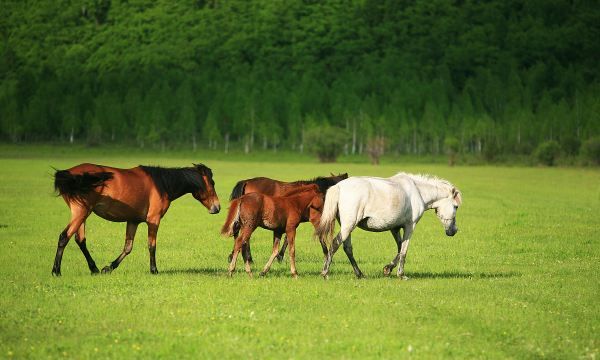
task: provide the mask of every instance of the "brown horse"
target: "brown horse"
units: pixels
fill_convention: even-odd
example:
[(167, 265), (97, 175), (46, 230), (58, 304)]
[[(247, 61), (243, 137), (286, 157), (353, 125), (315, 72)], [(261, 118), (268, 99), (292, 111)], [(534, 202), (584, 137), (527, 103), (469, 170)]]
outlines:
[[(270, 196), (259, 193), (250, 193), (232, 201), (226, 221), (221, 230), (222, 235), (235, 237), (234, 252), (228, 269), (230, 277), (235, 269), (238, 254), (244, 244), (249, 244), (251, 235), (258, 226), (273, 231), (274, 238), (272, 255), (260, 275), (265, 275), (278, 253), (281, 236), (285, 233), (289, 244), (290, 266), (292, 276), (297, 277), (295, 258), (295, 239), (296, 229), (300, 223), (309, 221), (316, 227), (319, 221), (323, 203), (323, 197), (316, 184), (298, 186), (284, 196)], [(241, 251), (245, 262), (245, 271), (252, 277), (248, 249)], [(328, 248), (324, 247), (325, 254)]]
[(139, 223), (145, 222), (148, 226), (148, 245), (150, 256), (150, 272), (154, 274), (158, 273), (155, 260), (156, 238), (160, 221), (173, 201), (185, 194), (190, 193), (208, 209), (211, 214), (220, 212), (220, 203), (216, 193), (211, 169), (201, 164), (186, 168), (168, 168), (141, 166), (129, 169), (122, 169), (85, 163), (66, 170), (56, 171), (54, 183), (55, 189), (63, 198), (71, 210), (71, 218), (67, 226), (60, 235), (52, 274), (57, 276), (61, 276), (61, 263), (64, 249), (73, 235), (87, 261), (90, 270), (94, 275), (99, 271), (86, 246), (85, 229), (85, 221), (92, 212), (106, 220), (127, 223), (125, 245), (121, 254), (109, 265), (102, 269), (102, 273), (108, 273), (117, 268), (123, 259), (131, 252), (134, 238)]
[[(344, 174), (332, 175), (329, 177), (317, 177), (311, 180), (304, 180), (292, 182), (285, 182), (264, 177), (258, 177), (239, 181), (234, 187), (230, 196), (230, 201), (240, 198), (242, 195), (250, 193), (259, 193), (271, 196), (283, 196), (283, 194), (288, 193), (305, 185), (316, 184), (323, 195), (324, 196), (328, 188), (349, 177), (345, 172)], [(286, 238), (282, 245), (281, 250), (277, 256), (279, 263), (283, 260), (284, 254), (288, 243)], [(244, 248), (248, 253), (251, 262), (253, 262), (250, 248), (247, 243)], [(231, 262), (233, 253), (233, 250), (227, 260)]]

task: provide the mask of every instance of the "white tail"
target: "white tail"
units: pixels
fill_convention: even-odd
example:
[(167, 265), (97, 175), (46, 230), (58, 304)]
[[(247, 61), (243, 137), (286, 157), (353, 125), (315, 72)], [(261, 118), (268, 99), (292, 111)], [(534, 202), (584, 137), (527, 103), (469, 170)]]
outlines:
[(330, 244), (332, 239), (335, 226), (335, 222), (338, 209), (339, 193), (339, 186), (336, 185), (329, 188), (326, 193), (324, 205), (319, 224), (315, 230), (315, 234), (319, 239), (321, 243)]

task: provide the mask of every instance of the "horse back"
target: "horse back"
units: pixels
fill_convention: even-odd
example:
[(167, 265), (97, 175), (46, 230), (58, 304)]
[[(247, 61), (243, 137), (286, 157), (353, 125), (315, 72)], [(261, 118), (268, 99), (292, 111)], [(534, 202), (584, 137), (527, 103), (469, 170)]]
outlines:
[[(111, 221), (130, 221), (141, 222), (146, 221), (149, 211), (164, 212), (168, 208), (149, 176), (139, 167), (125, 169), (86, 163), (78, 165), (67, 170), (71, 174), (77, 176), (101, 174), (110, 174), (110, 177), (81, 197), (79, 202), (83, 203), (99, 216)], [(66, 198), (67, 203), (71, 204), (71, 199)]]
[(255, 193), (259, 193), (272, 196), (277, 195), (280, 191), (281, 188), (284, 183), (280, 181), (264, 177), (257, 177), (245, 181), (244, 194)]

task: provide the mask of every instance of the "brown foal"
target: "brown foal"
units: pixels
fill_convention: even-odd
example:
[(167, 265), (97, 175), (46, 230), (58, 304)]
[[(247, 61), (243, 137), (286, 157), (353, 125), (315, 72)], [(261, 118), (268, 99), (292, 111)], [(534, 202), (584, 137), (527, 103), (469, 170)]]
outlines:
[[(235, 269), (238, 254), (244, 244), (249, 244), (250, 237), (257, 227), (272, 230), (274, 235), (273, 252), (260, 275), (266, 275), (278, 253), (281, 236), (285, 233), (288, 241), (291, 273), (293, 277), (297, 277), (295, 258), (295, 241), (296, 229), (300, 223), (310, 221), (315, 227), (318, 223), (323, 205), (323, 197), (316, 184), (299, 186), (284, 196), (270, 196), (258, 193), (250, 193), (232, 201), (226, 221), (221, 230), (222, 236), (235, 236), (235, 243), (232, 258), (228, 269), (230, 277)], [(245, 269), (249, 276), (252, 276), (248, 251), (241, 251), (245, 264)], [(328, 250), (325, 246), (324, 253)]]

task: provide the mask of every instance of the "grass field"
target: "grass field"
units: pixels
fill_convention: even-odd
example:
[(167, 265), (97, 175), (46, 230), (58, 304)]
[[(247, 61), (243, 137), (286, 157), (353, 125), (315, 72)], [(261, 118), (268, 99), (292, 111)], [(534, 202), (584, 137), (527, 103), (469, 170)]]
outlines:
[[(3, 146), (0, 152), (0, 358), (170, 358), (397, 358), (597, 358), (599, 354), (600, 307), (600, 173), (597, 169), (497, 167), (454, 167), (401, 163), (376, 166), (352, 163), (322, 164), (303, 162), (254, 162), (213, 160), (181, 153), (157, 157), (145, 152), (131, 154), (85, 150), (70, 154), (62, 149), (46, 148), (43, 155), (31, 150)], [(266, 278), (247, 278), (241, 265), (232, 279), (226, 276), (226, 258), (233, 242), (218, 235), (227, 211), (212, 215), (189, 195), (173, 203), (160, 227), (157, 244), (158, 276), (150, 275), (144, 224), (139, 228), (131, 255), (110, 275), (90, 276), (85, 260), (72, 240), (64, 254), (61, 278), (50, 276), (58, 236), (70, 217), (64, 202), (52, 194), (52, 167), (65, 168), (86, 161), (125, 167), (146, 164), (186, 166), (193, 162), (204, 162), (213, 169), (218, 193), (226, 211), (229, 192), (237, 180), (260, 175), (290, 180), (346, 171), (353, 175), (389, 176), (398, 171), (431, 173), (448, 179), (462, 190), (464, 203), (457, 215), (459, 234), (449, 239), (433, 213), (427, 213), (417, 227), (408, 254), (406, 268), (410, 281), (382, 277), (382, 268), (397, 252), (390, 233), (368, 233), (357, 229), (353, 237), (354, 253), (367, 278), (357, 281), (343, 252), (336, 254), (328, 282), (318, 276), (323, 262), (320, 247), (312, 238), (310, 224), (300, 225), (297, 244), (298, 280), (289, 277), (289, 262), (277, 263)], [(87, 224), (88, 247), (100, 268), (112, 261), (123, 248), (125, 225), (90, 217)], [(270, 232), (258, 229), (253, 238), (254, 271), (256, 275), (270, 253)]]

